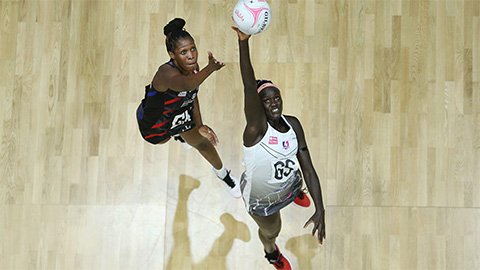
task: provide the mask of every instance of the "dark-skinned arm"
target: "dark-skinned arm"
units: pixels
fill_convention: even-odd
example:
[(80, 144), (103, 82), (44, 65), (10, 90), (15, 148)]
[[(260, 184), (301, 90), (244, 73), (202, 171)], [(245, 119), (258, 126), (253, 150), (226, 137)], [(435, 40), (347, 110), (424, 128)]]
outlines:
[(244, 89), (244, 93), (245, 97), (244, 102), (244, 111), (247, 123), (244, 134), (244, 143), (248, 146), (253, 145), (257, 141), (259, 136), (263, 136), (267, 128), (267, 122), (263, 106), (257, 91), (255, 75), (250, 58), (248, 41), (251, 35), (244, 34), (237, 27), (231, 27), (237, 32), (238, 36), (240, 60), (240, 67)]
[(225, 66), (225, 64), (216, 60), (211, 52), (208, 52), (209, 62), (207, 66), (206, 66), (196, 74), (192, 73), (187, 75), (182, 74), (178, 69), (165, 64), (160, 67), (154, 77), (153, 81), (153, 85), (156, 90), (161, 92), (165, 91), (169, 89), (180, 92), (185, 91), (189, 91), (193, 90), (199, 86), (207, 78), (214, 72)]
[(217, 136), (213, 130), (208, 126), (203, 124), (199, 106), (198, 94), (197, 96), (194, 100), (193, 106), (194, 106), (192, 113), (193, 114), (192, 116), (193, 120), (198, 128), (198, 133), (199, 131), (200, 135), (206, 138), (215, 146), (219, 143)]
[(300, 167), (303, 174), (306, 185), (314, 202), (315, 208), (315, 212), (312, 216), (306, 223), (304, 227), (307, 227), (311, 223), (313, 223), (314, 227), (312, 231), (313, 236), (317, 230), (319, 244), (322, 244), (325, 237), (325, 222), (324, 220), (325, 212), (319, 178), (313, 166), (306, 142), (303, 129), (298, 119), (292, 116), (288, 116), (287, 119), (292, 126), (297, 136), (299, 152), (297, 154), (297, 158), (300, 164)]

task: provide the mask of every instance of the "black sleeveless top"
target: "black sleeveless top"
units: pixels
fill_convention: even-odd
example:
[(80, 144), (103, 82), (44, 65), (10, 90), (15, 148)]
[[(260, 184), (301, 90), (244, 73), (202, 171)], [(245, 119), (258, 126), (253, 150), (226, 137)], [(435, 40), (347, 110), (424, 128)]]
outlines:
[[(141, 104), (143, 111), (140, 123), (141, 127), (147, 129), (151, 128), (159, 119), (169, 119), (178, 113), (176, 112), (194, 108), (193, 104), (199, 89), (198, 87), (191, 91), (186, 91), (180, 92), (169, 89), (163, 93), (155, 90), (152, 84), (145, 86), (145, 96)], [(179, 68), (174, 63), (172, 59), (166, 63), (175, 68)]]

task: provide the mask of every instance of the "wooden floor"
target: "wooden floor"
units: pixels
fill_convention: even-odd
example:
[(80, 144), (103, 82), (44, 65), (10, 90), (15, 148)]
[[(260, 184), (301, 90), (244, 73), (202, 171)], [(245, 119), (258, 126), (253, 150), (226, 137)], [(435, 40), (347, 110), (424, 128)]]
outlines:
[[(246, 212), (242, 200), (231, 199), (210, 171), (210, 167), (195, 150), (187, 150), (175, 141), (158, 147), (145, 143), (136, 128), (135, 109), (158, 66), (168, 60), (164, 43), (163, 26), (174, 17), (183, 17), (198, 46), (200, 66), (206, 65), (208, 50), (228, 65), (203, 82), (199, 95), (203, 120), (215, 130), (220, 140), (218, 150), (227, 166), (238, 177), (242, 172), (243, 100), (236, 35), (230, 28), (234, 0), (126, 0), (122, 1), (94, 0), (0, 0), (0, 269), (273, 269), (263, 257), (263, 248), (257, 236), (256, 226)], [(295, 114), (303, 124), (314, 164), (321, 181), (326, 209), (327, 239), (321, 247), (303, 226), (314, 210), (290, 206), (282, 210), (283, 228), (277, 244), (297, 269), (480, 269), (480, 0), (438, 0), (269, 0), (274, 16), (267, 31), (251, 39), (251, 52), (257, 77), (272, 79), (282, 90), (285, 114)]]

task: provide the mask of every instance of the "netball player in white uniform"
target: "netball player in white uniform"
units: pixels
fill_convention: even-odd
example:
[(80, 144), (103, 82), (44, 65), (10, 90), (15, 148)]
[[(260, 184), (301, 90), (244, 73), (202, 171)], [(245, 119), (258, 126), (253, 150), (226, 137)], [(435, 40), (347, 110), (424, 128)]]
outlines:
[(241, 183), (242, 194), (247, 210), (259, 227), (258, 234), (264, 248), (266, 258), (277, 269), (291, 269), (291, 265), (288, 259), (279, 251), (275, 241), (281, 229), (280, 209), (291, 203), (300, 192), (302, 184), (301, 168), (306, 184), (315, 206), (315, 214), (306, 222), (305, 227), (313, 222), (312, 236), (317, 232), (320, 245), (325, 238), (324, 208), (319, 180), (312, 163), (305, 139), (302, 127), (298, 119), (293, 116), (282, 115), (282, 100), (279, 89), (272, 82), (264, 80), (256, 81), (254, 72), (250, 59), (248, 41), (251, 35), (243, 34), (237, 27), (232, 27), (237, 33), (239, 39), (240, 63), (245, 98), (244, 111), (247, 123), (243, 135), (245, 171), (242, 176)]

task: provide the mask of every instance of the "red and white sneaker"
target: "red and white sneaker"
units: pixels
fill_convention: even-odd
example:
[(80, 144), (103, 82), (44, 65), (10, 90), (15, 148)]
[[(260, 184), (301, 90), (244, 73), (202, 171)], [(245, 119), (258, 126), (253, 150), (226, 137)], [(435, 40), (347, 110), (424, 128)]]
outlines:
[[(288, 258), (282, 254), (279, 250), (277, 245), (275, 244), (276, 251), (272, 254), (268, 254), (265, 250), (266, 257), (270, 264), (271, 264), (278, 270), (293, 270), (292, 265)], [(276, 258), (272, 258), (270, 257), (275, 257), (276, 255)]]
[(293, 202), (294, 202), (294, 204), (302, 208), (306, 208), (310, 206), (310, 200), (306, 194), (302, 191), (300, 191), (298, 195)]

